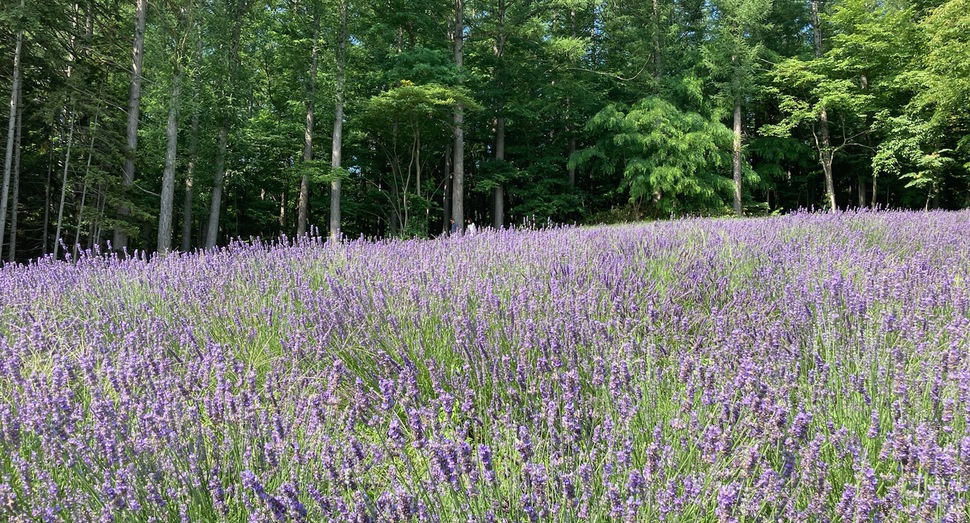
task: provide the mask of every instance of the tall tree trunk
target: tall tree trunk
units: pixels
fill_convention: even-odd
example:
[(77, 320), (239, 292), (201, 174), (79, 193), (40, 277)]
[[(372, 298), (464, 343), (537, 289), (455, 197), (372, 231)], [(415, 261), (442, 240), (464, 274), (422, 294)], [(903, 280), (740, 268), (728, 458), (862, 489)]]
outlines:
[[(494, 70), (495, 79), (501, 92), (497, 102), (495, 124), (495, 158), (501, 165), (505, 160), (505, 126), (506, 120), (504, 114), (505, 107), (504, 92), (504, 54), (506, 42), (506, 17), (507, 5), (504, 0), (499, 0), (497, 15), (500, 21), (493, 51), (496, 58), (496, 66)], [(504, 225), (504, 184), (500, 181), (493, 190), (492, 201), (493, 205), (492, 218), (492, 224), (495, 229), (502, 229)]]
[(228, 136), (228, 126), (225, 124), (220, 127), (217, 145), (217, 152), (213, 182), (212, 195), (206, 237), (204, 246), (207, 250), (215, 247), (218, 238), (219, 222), (225, 170), (225, 160)]
[(186, 168), (183, 206), (182, 211), (182, 227), (181, 250), (186, 253), (192, 249), (192, 237), (194, 186), (195, 171), (198, 161), (198, 137), (200, 122), (200, 109), (199, 105), (201, 80), (200, 67), (202, 56), (202, 45), (201, 24), (196, 25), (197, 32), (195, 58), (196, 63), (193, 76), (193, 98), (191, 128), (189, 140), (188, 161)]
[[(207, 250), (215, 247), (218, 239), (219, 226), (225, 171), (229, 132), (234, 118), (230, 101), (233, 97), (224, 95), (225, 111), (221, 119), (217, 147), (212, 193), (204, 246)], [(249, 9), (249, 0), (238, 0), (234, 3), (233, 24), (229, 55), (228, 88), (232, 93), (235, 88), (235, 83), (239, 77), (240, 59), (240, 47), (243, 16), (245, 11)]]
[[(320, 33), (320, 22), (319, 9), (313, 1), (313, 40), (311, 48), (311, 62), (309, 82), (306, 104), (305, 139), (303, 154), (303, 163), (310, 162), (313, 158), (314, 113), (316, 90), (316, 80), (318, 65), (318, 44)], [(309, 172), (305, 167), (302, 173), (299, 192), (297, 224), (297, 236), (304, 236), (306, 232), (308, 219), (309, 181)]]
[(12, 180), (11, 213), (11, 223), (9, 239), (9, 254), (8, 258), (11, 263), (16, 260), (16, 243), (18, 231), (18, 221), (19, 199), (21, 155), (22, 131), (22, 118), (23, 114), (22, 107), (22, 90), (19, 97), (14, 148), (14, 154)]
[(73, 256), (77, 257), (80, 250), (80, 234), (83, 223), (84, 211), (90, 179), (90, 172), (93, 160), (96, 142), (96, 133), (99, 114), (96, 112), (93, 123), (89, 128), (89, 132), (91, 135), (90, 145), (88, 151), (82, 187), (82, 191), (78, 214), (74, 241), (72, 245)]
[[(464, 139), (463, 128), (464, 116), (463, 107), (460, 103), (455, 105), (454, 114), (453, 176), (452, 199), (452, 217), (459, 230), (463, 230), (464, 224), (463, 204), (464, 196)], [(464, 4), (463, 0), (455, 0), (455, 14), (453, 35), (454, 55), (454, 63), (460, 71), (463, 67), (463, 45), (464, 27), (463, 16)]]
[(734, 191), (734, 209), (737, 216), (743, 216), (742, 199), (742, 118), (741, 105), (740, 101), (735, 101), (733, 128), (734, 132), (733, 151), (733, 165)]
[(52, 203), (51, 188), (51, 183), (54, 173), (54, 149), (54, 137), (49, 135), (48, 144), (49, 148), (48, 165), (46, 180), (44, 185), (45, 189), (45, 201), (42, 234), (42, 254), (47, 256), (49, 243), (50, 212)]
[[(122, 186), (127, 190), (134, 184), (135, 168), (138, 140), (138, 131), (140, 107), (144, 42), (148, 0), (136, 0), (136, 23), (132, 53), (132, 73), (130, 83), (128, 109), (127, 140), (123, 170)], [(115, 229), (113, 248), (117, 250), (123, 250), (127, 248), (128, 240), (128, 234), (123, 225)], [(118, 210), (119, 218), (123, 219), (130, 214), (130, 209), (123, 203)]]
[[(8, 128), (2, 185), (0, 189), (0, 259), (2, 259), (3, 244), (2, 239), (5, 233), (6, 227), (7, 204), (8, 200), (13, 159), (16, 145), (18, 150), (20, 145), (16, 143), (15, 137), (19, 112), (21, 81), (21, 58), (23, 43), (23, 30), (19, 28), (16, 38), (13, 68), (13, 74), (10, 103), (10, 111), (8, 121)], [(20, 10), (23, 11), (25, 3), (21, 0)]]
[(660, 0), (653, 0), (652, 5), (652, 37), (654, 65), (653, 76), (655, 80), (659, 80), (662, 68), (661, 37), (662, 30), (660, 26)]
[(179, 64), (175, 64), (173, 73), (170, 97), (170, 103), (166, 131), (166, 151), (162, 182), (160, 210), (158, 226), (157, 251), (163, 255), (171, 250), (174, 207), (175, 172), (177, 159), (178, 125), (178, 119), (180, 104), (182, 73)]
[(821, 136), (820, 157), (825, 178), (827, 203), (831, 212), (835, 212), (837, 208), (835, 196), (833, 174), (833, 150), (829, 133), (827, 110), (823, 107), (820, 113), (820, 132)]
[[(493, 227), (501, 230), (504, 226), (504, 186), (500, 183), (493, 189)], [(497, 116), (495, 124), (496, 131), (495, 144), (495, 157), (500, 163), (505, 161), (505, 116)], [(503, 104), (500, 103), (499, 110), (503, 110)]]
[(335, 113), (333, 129), (331, 159), (331, 194), (329, 228), (329, 237), (334, 240), (339, 239), (340, 235), (341, 209), (340, 205), (341, 187), (340, 169), (342, 168), (342, 131), (344, 114), (345, 94), (345, 76), (347, 35), (347, 0), (341, 0), (339, 4), (339, 22), (337, 54), (336, 58)]
[(452, 143), (447, 143), (444, 157), (444, 187), (442, 199), (443, 201), (443, 213), (442, 234), (446, 234), (450, 233), (451, 206), (452, 188)]
[(192, 232), (193, 210), (194, 188), (194, 176), (198, 158), (198, 132), (200, 121), (199, 113), (198, 109), (194, 109), (191, 125), (188, 159), (186, 170), (182, 219), (182, 230), (181, 249), (184, 253), (190, 251), (192, 247)]
[[(829, 129), (827, 109), (822, 105), (819, 117), (819, 125), (820, 143), (817, 141), (823, 171), (825, 178), (827, 202), (831, 212), (835, 212), (837, 209), (832, 168), (834, 152), (831, 142)], [(822, 57), (823, 51), (823, 37), (820, 23), (819, 10), (819, 0), (811, 0), (814, 57), (818, 59)]]
[(69, 124), (66, 149), (64, 163), (60, 201), (54, 241), (53, 255), (56, 260), (58, 254), (61, 241), (61, 233), (63, 221), (63, 216), (68, 184), (68, 177), (74, 130), (75, 118), (72, 112), (69, 116)]

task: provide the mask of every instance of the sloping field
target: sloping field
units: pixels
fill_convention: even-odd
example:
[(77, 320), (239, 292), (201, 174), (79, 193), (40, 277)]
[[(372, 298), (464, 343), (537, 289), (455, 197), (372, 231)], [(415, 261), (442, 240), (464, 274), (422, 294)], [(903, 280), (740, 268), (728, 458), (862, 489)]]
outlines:
[(970, 213), (797, 215), (763, 220), (696, 220), (612, 228), (487, 233), (439, 241), (319, 243), (280, 247), (237, 245), (216, 254), (119, 261), (89, 256), (75, 264), (47, 262), (0, 272), (0, 521), (708, 521), (966, 521), (970, 493)]

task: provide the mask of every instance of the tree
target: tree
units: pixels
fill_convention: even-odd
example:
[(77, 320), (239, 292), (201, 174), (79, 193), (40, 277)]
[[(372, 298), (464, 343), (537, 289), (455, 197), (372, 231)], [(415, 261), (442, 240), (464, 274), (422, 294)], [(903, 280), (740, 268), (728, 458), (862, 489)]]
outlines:
[(732, 132), (718, 121), (706, 118), (696, 113), (682, 111), (659, 97), (647, 97), (626, 111), (611, 105), (593, 117), (586, 129), (600, 135), (596, 145), (579, 151), (569, 163), (612, 173), (618, 170), (622, 173), (621, 187), (626, 190), (638, 209), (644, 201), (651, 215), (661, 216), (705, 209), (718, 214), (725, 204), (722, 198), (731, 192), (731, 181), (717, 173), (729, 162), (732, 138)]
[(218, 239), (220, 216), (222, 205), (223, 186), (225, 181), (226, 161), (230, 129), (235, 118), (233, 105), (236, 101), (235, 92), (240, 76), (240, 56), (241, 36), (244, 19), (252, 4), (252, 0), (222, 0), (220, 7), (231, 25), (227, 44), (228, 50), (226, 63), (222, 65), (225, 77), (218, 81), (222, 88), (219, 99), (224, 106), (218, 109), (219, 126), (217, 142), (217, 148), (213, 174), (213, 182), (205, 243), (206, 250), (215, 247)]
[(193, 5), (175, 6), (177, 21), (172, 35), (174, 43), (172, 47), (172, 71), (168, 114), (166, 126), (166, 144), (165, 161), (160, 200), (160, 207), (158, 223), (157, 252), (166, 253), (171, 250), (174, 206), (175, 175), (178, 145), (178, 124), (181, 100), (182, 80), (187, 43), (192, 33), (193, 19)]
[[(452, 219), (459, 227), (463, 227), (464, 221), (464, 179), (465, 157), (464, 122), (464, 109), (460, 102), (454, 106), (453, 119), (454, 124), (453, 129), (454, 137), (452, 171)], [(454, 64), (460, 71), (463, 67), (463, 48), (465, 27), (464, 20), (464, 0), (455, 0), (454, 23), (452, 34), (454, 54)]]
[[(313, 141), (317, 76), (318, 60), (318, 45), (320, 37), (320, 16), (318, 2), (312, 0), (310, 7), (313, 24), (310, 63), (310, 73), (308, 79), (308, 85), (306, 97), (306, 122), (304, 139), (303, 162), (309, 162), (313, 160)], [(297, 236), (302, 236), (306, 234), (309, 208), (309, 197), (310, 169), (303, 169), (299, 188), (297, 232)]]
[(335, 99), (335, 113), (332, 138), (331, 163), (331, 201), (329, 227), (329, 237), (334, 240), (339, 239), (341, 215), (340, 210), (343, 128), (346, 76), (346, 54), (348, 35), (347, 25), (348, 9), (348, 0), (338, 0), (338, 36), (336, 60)]
[[(135, 165), (138, 143), (138, 129), (141, 104), (141, 91), (143, 76), (143, 61), (148, 0), (136, 0), (135, 21), (135, 29), (132, 50), (132, 64), (128, 106), (127, 142), (125, 150), (122, 184), (125, 189), (129, 188), (134, 184), (135, 174)], [(130, 214), (130, 209), (127, 205), (123, 205), (118, 209), (119, 223), (115, 230), (113, 247), (118, 250), (123, 250), (127, 248), (129, 232), (121, 222)]]
[[(2, 185), (0, 185), (0, 259), (2, 259), (3, 245), (2, 239), (6, 229), (7, 206), (13, 160), (15, 153), (15, 145), (18, 150), (20, 145), (14, 140), (17, 132), (17, 123), (20, 112), (19, 105), (21, 94), (21, 56), (23, 45), (23, 29), (18, 27), (16, 39), (13, 63), (13, 76), (11, 89), (10, 110), (8, 121), (8, 129)], [(25, 1), (21, 0), (20, 5), (20, 11), (24, 11)]]
[(742, 187), (744, 172), (742, 164), (743, 140), (743, 107), (758, 90), (759, 58), (763, 47), (752, 37), (758, 32), (771, 8), (772, 0), (720, 0), (714, 3), (717, 24), (712, 42), (705, 49), (705, 62), (717, 84), (720, 98), (724, 108), (730, 110), (733, 117), (733, 153), (732, 170), (734, 182), (734, 211), (739, 216), (743, 215), (742, 200)]
[(480, 108), (463, 87), (449, 87), (434, 83), (419, 85), (404, 80), (400, 85), (370, 99), (365, 108), (365, 118), (380, 148), (384, 153), (391, 168), (391, 177), (387, 181), (393, 191), (389, 201), (403, 231), (408, 235), (419, 230), (423, 234), (427, 233), (426, 222), (416, 229), (411, 223), (412, 208), (416, 199), (426, 210), (432, 199), (423, 188), (428, 178), (421, 178), (429, 162), (429, 154), (422, 154), (427, 146), (422, 136), (447, 129), (446, 116), (456, 105), (472, 110)]

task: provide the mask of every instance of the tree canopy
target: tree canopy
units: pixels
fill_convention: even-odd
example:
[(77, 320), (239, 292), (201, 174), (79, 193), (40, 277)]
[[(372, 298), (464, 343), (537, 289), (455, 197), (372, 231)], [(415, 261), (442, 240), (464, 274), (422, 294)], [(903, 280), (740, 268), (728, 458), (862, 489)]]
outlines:
[(767, 214), (802, 208), (894, 207), (959, 208), (970, 204), (970, 9), (967, 0), (651, 0), (131, 0), (0, 0), (0, 93), (8, 100), (3, 137), (4, 172), (0, 182), (0, 257), (21, 261), (45, 255), (73, 256), (82, 249), (183, 250), (221, 245), (234, 238), (318, 233), (353, 237), (432, 236), (448, 231), (455, 210), (477, 223), (504, 226), (545, 221), (591, 223), (688, 215)]

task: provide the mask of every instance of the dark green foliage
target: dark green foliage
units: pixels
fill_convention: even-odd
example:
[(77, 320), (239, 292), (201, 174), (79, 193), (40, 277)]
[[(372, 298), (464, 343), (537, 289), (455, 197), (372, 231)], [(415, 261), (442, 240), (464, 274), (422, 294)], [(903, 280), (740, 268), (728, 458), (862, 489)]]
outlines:
[[(464, 0), (464, 65), (456, 68), (453, 53), (454, 2), (445, 0), (349, 0), (342, 170), (330, 170), (339, 31), (338, 0), (210, 0), (149, 2), (135, 185), (125, 188), (119, 180), (124, 155), (135, 5), (108, 0), (27, 2), (1, 0), (0, 9), (0, 97), (7, 108), (16, 31), (24, 28), (22, 126), (17, 214), (17, 259), (25, 260), (52, 252), (60, 192), (66, 196), (61, 238), (71, 248), (105, 247), (115, 228), (129, 231), (131, 248), (154, 248), (166, 144), (165, 126), (175, 65), (183, 71), (174, 221), (190, 213), (191, 246), (203, 245), (218, 156), (219, 128), (228, 128), (218, 239), (294, 233), (300, 178), (309, 174), (309, 225), (327, 229), (331, 179), (342, 180), (342, 229), (347, 236), (435, 235), (444, 230), (451, 197), (449, 162), (455, 102), (465, 106), (465, 213), (483, 225), (504, 212), (504, 223), (597, 222), (725, 212), (731, 202), (731, 125), (735, 107), (741, 106), (742, 207), (750, 214), (826, 206), (826, 191), (820, 158), (829, 156), (838, 206), (961, 207), (970, 204), (970, 21), (967, 0), (897, 1), (829, 0), (819, 3), (823, 48), (815, 55), (809, 0), (609, 0)], [(315, 107), (312, 160), (303, 163), (307, 103)], [(315, 16), (321, 25), (313, 101), (308, 97)], [(829, 148), (820, 145), (819, 122), (824, 110), (832, 136)], [(182, 209), (191, 166), (191, 208)], [(497, 148), (499, 121), (504, 130), (502, 156)], [(71, 122), (75, 122), (71, 152), (66, 151)], [(180, 245), (182, 228), (175, 226), (173, 244)], [(122, 220), (114, 210), (131, 210)]]

